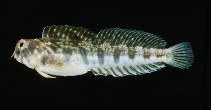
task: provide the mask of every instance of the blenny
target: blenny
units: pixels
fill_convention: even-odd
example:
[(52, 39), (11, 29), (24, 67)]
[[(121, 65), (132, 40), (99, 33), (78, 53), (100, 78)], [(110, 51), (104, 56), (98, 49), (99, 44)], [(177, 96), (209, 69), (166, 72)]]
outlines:
[(28, 67), (37, 71), (41, 75), (46, 78), (55, 78), (58, 76), (72, 76), (81, 75), (87, 73), (88, 71), (92, 71), (94, 75), (105, 75), (103, 76), (111, 75), (115, 77), (121, 77), (129, 75), (140, 75), (153, 72), (165, 67), (166, 64), (183, 69), (187, 69), (192, 66), (194, 56), (192, 50), (190, 43), (186, 42), (183, 42), (169, 48), (165, 48), (166, 43), (163, 39), (156, 35), (138, 30), (133, 30), (117, 28), (109, 28), (102, 30), (98, 33), (95, 33), (85, 28), (80, 27), (76, 27), (64, 25), (53, 25), (51, 26), (46, 26), (43, 30), (42, 34), (42, 38), (36, 39), (22, 39), (18, 41), (16, 45), (15, 50), (12, 56), (19, 62), (26, 65)]

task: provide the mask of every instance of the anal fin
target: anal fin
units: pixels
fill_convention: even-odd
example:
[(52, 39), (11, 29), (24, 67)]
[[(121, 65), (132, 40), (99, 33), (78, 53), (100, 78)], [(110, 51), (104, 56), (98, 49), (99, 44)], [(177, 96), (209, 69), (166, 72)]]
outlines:
[(128, 75), (141, 75), (147, 73), (149, 73), (160, 70), (160, 69), (165, 67), (165, 64), (160, 62), (158, 62), (156, 63), (147, 64), (143, 65), (144, 64), (140, 65), (135, 65), (121, 66), (111, 67), (107, 67), (93, 68), (92, 70), (95, 76), (96, 75), (105, 75), (103, 76), (111, 75), (115, 77), (122, 77)]

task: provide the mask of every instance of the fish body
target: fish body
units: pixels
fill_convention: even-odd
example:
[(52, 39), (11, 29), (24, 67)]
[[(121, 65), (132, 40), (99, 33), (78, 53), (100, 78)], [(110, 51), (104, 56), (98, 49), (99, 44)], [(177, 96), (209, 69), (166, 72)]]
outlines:
[(165, 49), (166, 42), (161, 38), (156, 35), (149, 33), (137, 30), (132, 30), (116, 28), (110, 28), (103, 30), (102, 29), (99, 33), (95, 33), (87, 29), (80, 27), (64, 26), (60, 25), (58, 26), (55, 25), (51, 26), (47, 26), (43, 29), (42, 38), (36, 39), (21, 39), (16, 45), (15, 50), (13, 54), (14, 58), (19, 62), (24, 64), (30, 68), (35, 69), (38, 73), (44, 77), (49, 78), (54, 78), (57, 76), (72, 76), (81, 75), (91, 71), (96, 75), (105, 75), (103, 76), (111, 75), (115, 77), (120, 77), (130, 75), (139, 75), (153, 72), (165, 67), (166, 64), (183, 69), (186, 69), (192, 66), (193, 60), (193, 54), (190, 43), (186, 42), (180, 43), (174, 46)]

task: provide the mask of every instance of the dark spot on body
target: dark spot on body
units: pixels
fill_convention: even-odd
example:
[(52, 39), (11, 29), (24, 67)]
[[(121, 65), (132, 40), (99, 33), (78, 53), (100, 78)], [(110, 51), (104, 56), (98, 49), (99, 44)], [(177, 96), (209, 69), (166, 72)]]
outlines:
[(47, 56), (43, 56), (41, 60), (41, 63), (44, 65), (48, 64), (47, 63), (48, 57)]
[(58, 48), (54, 45), (53, 45), (48, 46), (55, 52), (56, 52)]
[(164, 55), (160, 54), (156, 54), (156, 57), (162, 57)]
[(84, 48), (79, 48), (79, 51), (82, 57), (83, 61), (85, 64), (89, 64), (87, 56), (87, 50)]
[(120, 59), (121, 52), (123, 52), (123, 50), (117, 49), (115, 49), (113, 55), (115, 63), (118, 63), (119, 61), (119, 57)]
[(50, 65), (55, 67), (59, 67), (63, 66), (63, 61), (60, 60), (62, 59), (56, 58), (55, 57), (55, 56), (50, 54), (46, 56), (44, 56), (42, 57), (41, 62), (43, 65), (49, 64)]
[(136, 51), (135, 48), (128, 48), (128, 56), (130, 59), (134, 59), (136, 55)]
[(73, 53), (73, 49), (70, 47), (64, 47), (63, 50), (64, 53), (67, 54), (71, 55)]
[(151, 55), (152, 54), (147, 51), (144, 51), (143, 57), (149, 59)]

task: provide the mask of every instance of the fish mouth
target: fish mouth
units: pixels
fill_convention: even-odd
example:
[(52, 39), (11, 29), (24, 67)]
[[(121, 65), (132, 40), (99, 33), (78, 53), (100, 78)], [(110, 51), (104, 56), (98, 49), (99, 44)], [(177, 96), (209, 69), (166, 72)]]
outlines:
[(14, 58), (16, 60), (21, 63), (23, 63), (23, 57), (20, 57), (21, 55), (18, 57), (19, 56), (15, 55), (15, 51), (14, 51), (10, 58), (10, 59)]

